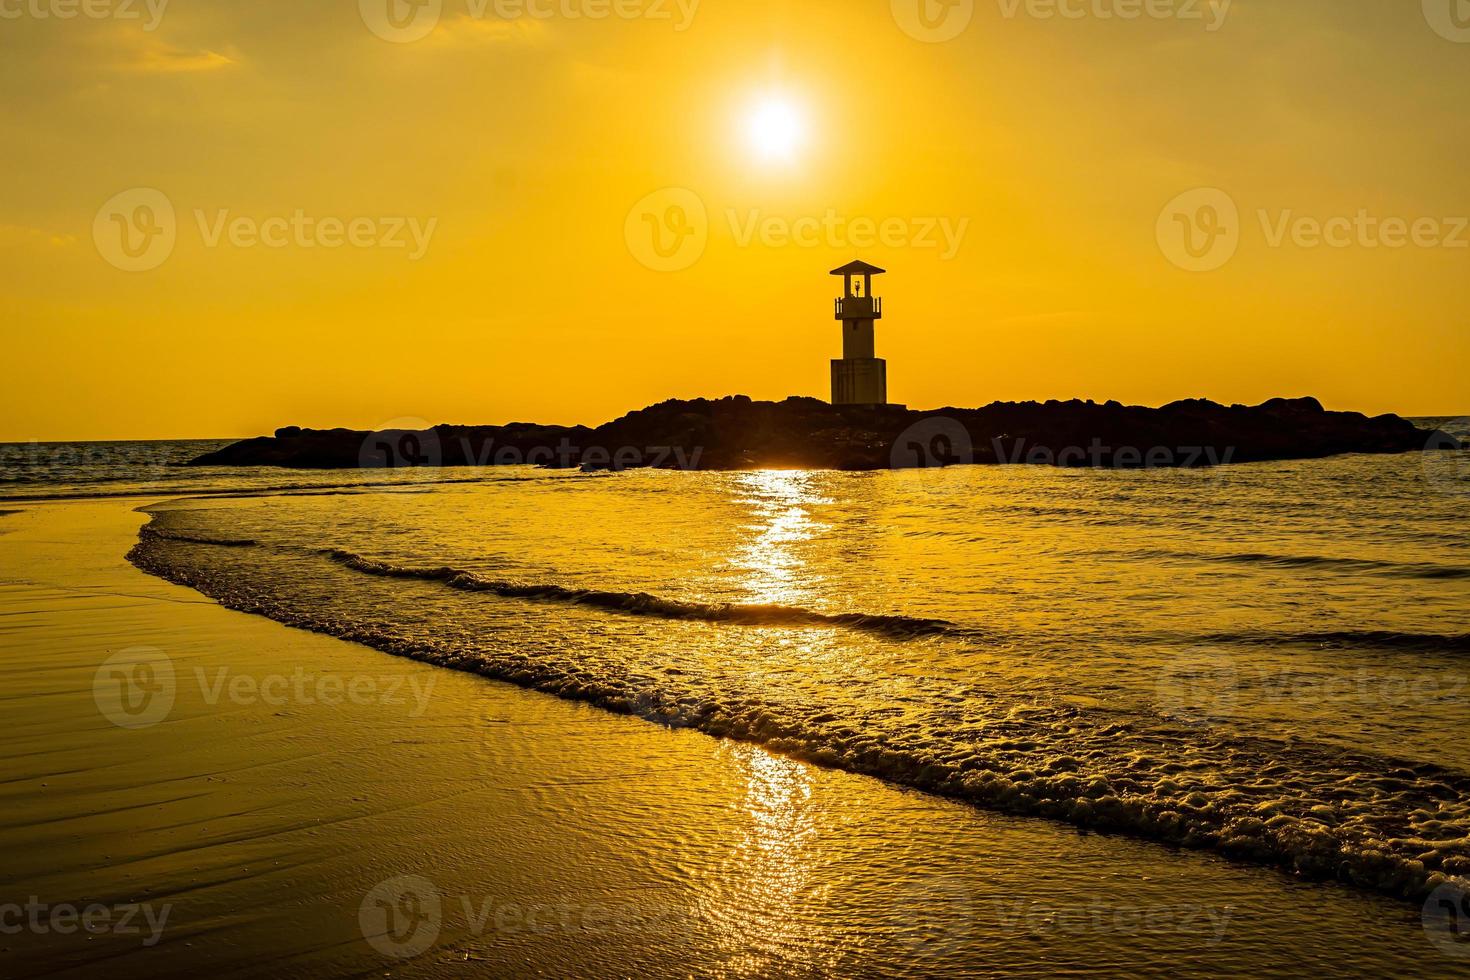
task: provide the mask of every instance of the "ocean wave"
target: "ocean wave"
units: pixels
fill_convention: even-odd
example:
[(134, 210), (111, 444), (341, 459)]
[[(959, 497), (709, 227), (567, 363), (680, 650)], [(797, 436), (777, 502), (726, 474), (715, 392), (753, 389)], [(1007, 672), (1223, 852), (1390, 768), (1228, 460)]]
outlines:
[[(251, 486), (243, 476), (224, 484), (195, 486), (186, 481), (126, 484), (115, 481), (97, 481), (99, 486), (107, 482), (116, 483), (114, 489), (44, 491), (33, 493), (0, 495), (0, 503), (15, 503), (147, 497), (230, 499), (280, 495), (298, 495), (412, 490), (416, 488), (434, 488), (466, 484), (539, 482), (558, 479), (579, 481), (608, 478), (608, 474), (584, 474), (573, 471), (542, 475), (510, 475), (490, 470), (476, 476), (427, 480), (417, 471), (401, 479), (382, 478), (332, 483), (280, 483)], [(397, 471), (375, 471), (393, 473)]]
[(1338, 630), (1333, 631), (1274, 632), (1258, 631), (1206, 634), (1187, 637), (1195, 643), (1268, 647), (1289, 645), (1323, 647), (1359, 648), (1424, 653), (1450, 652), (1455, 653), (1470, 652), (1470, 634), (1421, 633), (1385, 630)]
[[(1470, 886), (1470, 773), (1294, 738), (1277, 740), (1146, 711), (1094, 710), (1039, 696), (1008, 695), (949, 681), (897, 706), (876, 677), (855, 685), (847, 675), (833, 677), (816, 698), (785, 700), (784, 690), (717, 656), (703, 671), (668, 670), (615, 647), (597, 662), (542, 654), (532, 633), (474, 631), (475, 605), (435, 610), (433, 628), (382, 617), (384, 587), (360, 579), (361, 591), (341, 569), (379, 579), (413, 579), (521, 599), (545, 599), (655, 617), (743, 624), (858, 625), (895, 617), (833, 616), (799, 608), (706, 605), (637, 594), (498, 582), (449, 566), (407, 568), (339, 550), (279, 552), (270, 548), (218, 557), (165, 536), (144, 536), (128, 557), (139, 567), (238, 609), (387, 652), (508, 682), (660, 724), (753, 743), (817, 765), (863, 774), (1006, 813), (1048, 818), (1272, 866), (1312, 879), (1334, 879), (1417, 902), (1442, 885)], [(442, 616), (463, 617), (463, 628), (444, 630)], [(292, 589), (293, 575), (312, 586)], [(939, 620), (910, 621), (952, 629)]]
[(1118, 552), (1117, 557), (1123, 560), (1169, 560), (1207, 562), (1248, 565), (1290, 569), (1313, 568), (1411, 578), (1436, 579), (1470, 579), (1470, 567), (1427, 563), (1408, 563), (1359, 558), (1301, 555), (1283, 555), (1255, 552), (1229, 553), (1212, 553), (1160, 550)]
[(255, 547), (260, 544), (257, 540), (246, 538), (238, 539), (218, 538), (201, 535), (195, 535), (163, 528), (151, 523), (141, 528), (139, 532), (140, 538), (148, 538), (222, 547)]
[(456, 567), (407, 567), (375, 560), (346, 551), (329, 549), (322, 552), (339, 564), (360, 572), (381, 577), (436, 581), (462, 591), (491, 593), (502, 598), (562, 602), (632, 615), (677, 620), (694, 620), (750, 626), (803, 626), (848, 628), (899, 639), (973, 633), (944, 620), (860, 613), (827, 614), (801, 607), (767, 604), (705, 603), (640, 593), (579, 588), (547, 583), (520, 583), (491, 579)]

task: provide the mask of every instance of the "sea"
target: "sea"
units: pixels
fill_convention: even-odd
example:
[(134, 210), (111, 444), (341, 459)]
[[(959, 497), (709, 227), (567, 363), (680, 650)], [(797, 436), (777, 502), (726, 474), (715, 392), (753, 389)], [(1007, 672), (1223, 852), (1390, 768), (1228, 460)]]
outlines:
[[(1470, 451), (1340, 457), (1195, 469), (1069, 469), (1015, 464), (857, 473), (803, 471), (582, 473), (521, 467), (388, 471), (191, 468), (181, 464), (228, 441), (0, 445), (0, 510), (68, 499), (135, 498), (149, 518), (129, 559), (143, 570), (188, 586), (230, 608), (673, 727), (762, 746), (776, 753), (1008, 813), (1198, 850), (1414, 902), (1470, 872)], [(1466, 419), (1420, 419), (1419, 424), (1470, 437)]]

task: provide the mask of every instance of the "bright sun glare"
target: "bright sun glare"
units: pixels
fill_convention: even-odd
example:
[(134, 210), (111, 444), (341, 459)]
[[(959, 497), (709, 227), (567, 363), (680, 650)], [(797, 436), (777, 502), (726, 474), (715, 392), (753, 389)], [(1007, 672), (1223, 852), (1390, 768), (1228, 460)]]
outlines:
[(806, 141), (807, 127), (805, 118), (793, 103), (783, 98), (771, 97), (756, 103), (752, 108), (747, 119), (746, 134), (751, 149), (762, 160), (774, 162), (788, 162), (796, 156)]

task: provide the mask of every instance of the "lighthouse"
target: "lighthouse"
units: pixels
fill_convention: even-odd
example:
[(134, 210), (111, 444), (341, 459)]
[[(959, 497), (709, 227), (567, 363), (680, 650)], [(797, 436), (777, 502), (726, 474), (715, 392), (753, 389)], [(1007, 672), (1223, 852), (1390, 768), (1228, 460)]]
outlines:
[(832, 404), (837, 405), (883, 405), (887, 403), (886, 361), (875, 357), (875, 321), (882, 319), (882, 302), (872, 295), (872, 276), (884, 274), (885, 270), (861, 261), (855, 261), (832, 271), (831, 275), (844, 277), (844, 295), (836, 301), (836, 319), (842, 323), (843, 337), (843, 358), (831, 362), (832, 386)]

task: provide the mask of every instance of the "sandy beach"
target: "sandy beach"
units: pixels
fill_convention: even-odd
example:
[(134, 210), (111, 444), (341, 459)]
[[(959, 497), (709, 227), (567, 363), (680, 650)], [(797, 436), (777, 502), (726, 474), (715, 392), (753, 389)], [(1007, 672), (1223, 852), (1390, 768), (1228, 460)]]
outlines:
[(1329, 969), (1371, 949), (1371, 967), (1408, 976), (1443, 972), (1410, 906), (1196, 854), (994, 814), (690, 732), (676, 731), (227, 611), (195, 593), (144, 575), (122, 560), (144, 518), (135, 499), (36, 505), (8, 517), (0, 541), (0, 608), (8, 747), (0, 780), (6, 911), (0, 970), (6, 976), (214, 976), (413, 975), (747, 976), (853, 974), (1079, 974), (1098, 968), (1160, 976), (1223, 970), (1243, 957), (1284, 970)]

